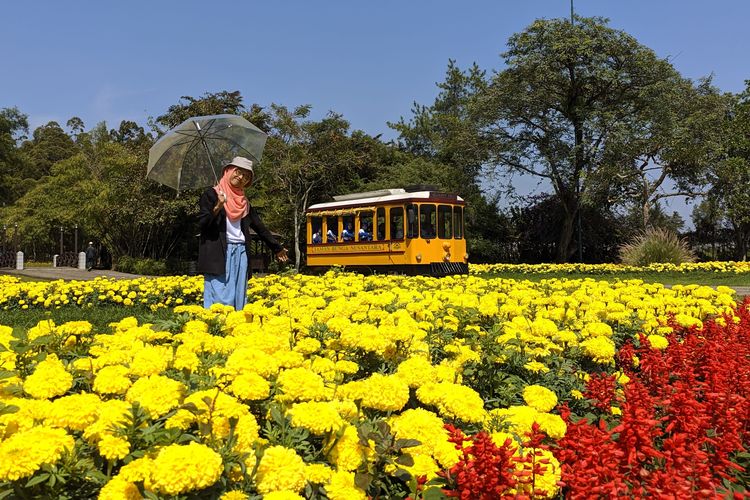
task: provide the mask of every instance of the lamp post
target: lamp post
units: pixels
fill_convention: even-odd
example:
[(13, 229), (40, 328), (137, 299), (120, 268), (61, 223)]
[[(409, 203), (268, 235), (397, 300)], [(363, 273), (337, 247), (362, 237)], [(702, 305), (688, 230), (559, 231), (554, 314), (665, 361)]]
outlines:
[(74, 229), (74, 252), (77, 257), (78, 254), (78, 226), (79, 225), (75, 224)]
[(62, 258), (63, 252), (63, 226), (60, 226), (60, 255)]
[(20, 249), (19, 250), (18, 237), (18, 224), (14, 222), (14, 237), (13, 235), (14, 243), (14, 252), (18, 252)]

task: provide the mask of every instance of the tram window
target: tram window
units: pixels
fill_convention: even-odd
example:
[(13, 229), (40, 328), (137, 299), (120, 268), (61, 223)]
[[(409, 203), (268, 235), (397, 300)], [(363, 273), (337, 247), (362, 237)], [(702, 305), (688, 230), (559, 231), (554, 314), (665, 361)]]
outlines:
[(311, 232), (312, 236), (311, 243), (316, 244), (322, 243), (323, 239), (322, 238), (322, 217), (311, 217), (310, 220)]
[(354, 241), (354, 215), (346, 215), (341, 219), (343, 219), (342, 240), (346, 242), (347, 241)]
[(419, 228), (417, 210), (417, 206), (413, 204), (409, 204), (406, 208), (407, 222), (407, 238), (417, 238), (418, 236)]
[(453, 211), (454, 239), (463, 239), (463, 212), (462, 207), (458, 207), (454, 207)]
[(360, 220), (360, 226), (357, 237), (357, 241), (372, 241), (373, 214), (370, 210), (365, 212), (360, 212), (359, 216)]
[(420, 226), (421, 230), (420, 234), (423, 239), (435, 239), (435, 222), (436, 216), (435, 205), (431, 204), (424, 204), (420, 206)]
[(338, 217), (327, 217), (326, 221), (327, 223), (327, 228), (326, 243), (334, 243), (338, 241)]
[(376, 238), (380, 241), (385, 240), (386, 225), (385, 220), (385, 208), (379, 206), (376, 213)]
[(453, 237), (452, 232), (452, 218), (453, 218), (451, 205), (439, 205), (437, 214), (438, 222), (438, 237), (441, 239), (450, 239)]
[(404, 237), (404, 209), (401, 207), (390, 208), (390, 239), (398, 240), (402, 240)]

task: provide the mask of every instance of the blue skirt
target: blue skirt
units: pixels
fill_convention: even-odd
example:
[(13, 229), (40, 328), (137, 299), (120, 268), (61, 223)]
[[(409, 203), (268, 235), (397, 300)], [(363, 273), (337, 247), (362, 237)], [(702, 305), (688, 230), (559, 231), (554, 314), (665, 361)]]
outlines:
[(225, 270), (225, 275), (215, 275), (205, 274), (204, 279), (204, 307), (209, 309), (212, 304), (217, 303), (232, 306), (237, 310), (242, 310), (246, 303), (247, 293), (248, 264), (245, 243), (228, 243)]

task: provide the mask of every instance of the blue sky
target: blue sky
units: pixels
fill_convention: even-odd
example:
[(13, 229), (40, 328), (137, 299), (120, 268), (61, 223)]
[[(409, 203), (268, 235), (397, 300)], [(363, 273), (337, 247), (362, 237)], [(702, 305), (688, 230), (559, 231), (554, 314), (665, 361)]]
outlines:
[[(387, 1), (371, 2), (334, 0), (267, 2), (218, 0), (199, 2), (190, 0), (106, 2), (89, 0), (74, 2), (47, 1), (2, 3), (0, 108), (16, 106), (29, 117), (32, 128), (54, 119), (63, 125), (71, 116), (80, 116), (88, 128), (103, 120), (113, 129), (125, 118), (144, 124), (149, 116), (158, 116), (183, 95), (195, 96), (223, 90), (240, 90), (247, 104), (313, 105), (313, 117), (320, 118), (330, 109), (340, 113), (357, 129), (388, 138), (395, 136), (385, 123), (409, 115), (413, 101), (430, 105), (437, 93), (436, 82), (442, 81), (449, 57), (465, 68), (475, 61), (487, 71), (502, 69), (501, 53), (509, 36), (524, 29), (536, 18), (569, 17), (570, 0), (421, 1)], [(609, 17), (611, 26), (626, 31), (664, 57), (669, 56), (681, 74), (694, 79), (713, 73), (715, 84), (724, 91), (739, 92), (750, 77), (750, 37), (747, 33), (750, 0), (681, 1), (671, 0), (573, 0), (577, 15)]]

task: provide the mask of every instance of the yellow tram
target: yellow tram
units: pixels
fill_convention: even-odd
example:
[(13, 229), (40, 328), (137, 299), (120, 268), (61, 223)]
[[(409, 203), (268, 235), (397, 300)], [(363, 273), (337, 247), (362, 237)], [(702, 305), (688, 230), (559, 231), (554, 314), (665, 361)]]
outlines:
[(436, 276), (468, 273), (468, 258), (464, 228), (464, 200), (456, 194), (438, 192), (422, 186), (411, 189), (391, 189), (335, 196), (333, 202), (316, 204), (309, 207), (306, 216), (307, 238), (307, 265), (312, 268), (324, 268), (336, 266), (367, 272), (394, 272), (410, 274), (428, 274)]

